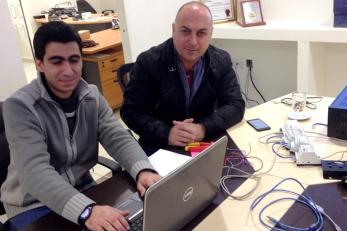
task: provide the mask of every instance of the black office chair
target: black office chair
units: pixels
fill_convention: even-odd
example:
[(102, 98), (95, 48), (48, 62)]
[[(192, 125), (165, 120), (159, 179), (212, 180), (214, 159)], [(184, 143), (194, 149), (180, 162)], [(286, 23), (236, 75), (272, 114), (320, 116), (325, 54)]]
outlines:
[(125, 92), (126, 87), (130, 80), (130, 72), (134, 64), (135, 63), (129, 63), (121, 65), (117, 72), (117, 78), (120, 86), (123, 93)]
[[(7, 176), (7, 174), (8, 166), (10, 162), (10, 154), (9, 147), (5, 134), (5, 129), (3, 117), (2, 112), (2, 108), (3, 102), (0, 102), (0, 188)], [(116, 162), (112, 160), (105, 157), (99, 156), (98, 159), (98, 164), (99, 164), (108, 168), (112, 171), (112, 175), (113, 175), (118, 172), (122, 171), (122, 169), (120, 165)], [(0, 201), (0, 215), (6, 214), (2, 203)], [(4, 225), (0, 222), (0, 231), (4, 231), (5, 229)]]
[[(135, 63), (128, 63), (126, 64), (122, 64), (124, 65), (120, 66), (117, 72), (117, 78), (121, 89), (123, 93), (123, 95), (125, 91), (128, 84), (130, 80), (130, 72), (134, 64)], [(127, 130), (132, 137), (136, 140), (137, 140), (135, 136), (132, 131), (128, 128)]]

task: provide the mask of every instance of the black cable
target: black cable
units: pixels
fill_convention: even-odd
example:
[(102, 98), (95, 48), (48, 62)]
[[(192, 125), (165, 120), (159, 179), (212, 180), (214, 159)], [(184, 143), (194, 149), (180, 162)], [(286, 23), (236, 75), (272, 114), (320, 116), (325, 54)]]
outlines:
[(257, 105), (261, 105), (260, 104), (257, 100), (255, 100), (248, 98), (248, 97), (245, 93), (241, 91), (242, 94), (248, 102), (253, 102), (257, 104)]
[(241, 94), (245, 97), (245, 99), (249, 104), (249, 102), (253, 102), (257, 104), (257, 105), (261, 104), (256, 100), (255, 100), (248, 98), (247, 94), (242, 91), (241, 86), (240, 80), (239, 77), (237, 68), (238, 64), (235, 64), (236, 67), (234, 68), (235, 74), (237, 78), (238, 83), (240, 87)]
[(249, 74), (251, 82), (253, 86), (264, 102), (266, 102), (265, 98), (263, 96), (257, 88), (253, 80), (252, 73), (252, 65), (250, 65), (248, 66), (249, 70)]

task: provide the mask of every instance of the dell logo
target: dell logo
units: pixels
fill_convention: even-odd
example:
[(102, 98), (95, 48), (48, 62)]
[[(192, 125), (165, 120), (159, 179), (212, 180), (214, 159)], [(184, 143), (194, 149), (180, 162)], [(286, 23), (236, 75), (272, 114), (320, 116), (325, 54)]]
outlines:
[(187, 188), (183, 195), (183, 201), (186, 202), (191, 198), (193, 194), (193, 190), (194, 190), (192, 186), (188, 188)]

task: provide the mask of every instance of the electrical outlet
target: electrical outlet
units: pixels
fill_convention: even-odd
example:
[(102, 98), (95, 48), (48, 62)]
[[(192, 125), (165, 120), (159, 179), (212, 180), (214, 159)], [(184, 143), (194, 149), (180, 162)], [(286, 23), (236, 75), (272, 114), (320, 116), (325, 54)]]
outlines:
[(246, 59), (246, 66), (247, 68), (252, 67), (253, 67), (253, 60), (251, 59)]

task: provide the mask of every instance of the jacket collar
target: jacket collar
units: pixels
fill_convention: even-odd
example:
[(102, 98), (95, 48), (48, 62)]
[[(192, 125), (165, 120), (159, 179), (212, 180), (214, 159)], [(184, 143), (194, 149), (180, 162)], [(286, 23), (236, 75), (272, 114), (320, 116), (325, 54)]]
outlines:
[[(44, 75), (39, 73), (37, 79), (36, 78), (40, 92), (41, 98), (42, 98), (48, 101), (53, 101), (48, 92), (43, 82), (42, 78), (45, 78)], [(90, 88), (88, 87), (88, 83), (83, 79), (81, 78), (76, 90), (77, 92), (78, 100), (80, 100), (86, 95), (90, 92)]]

